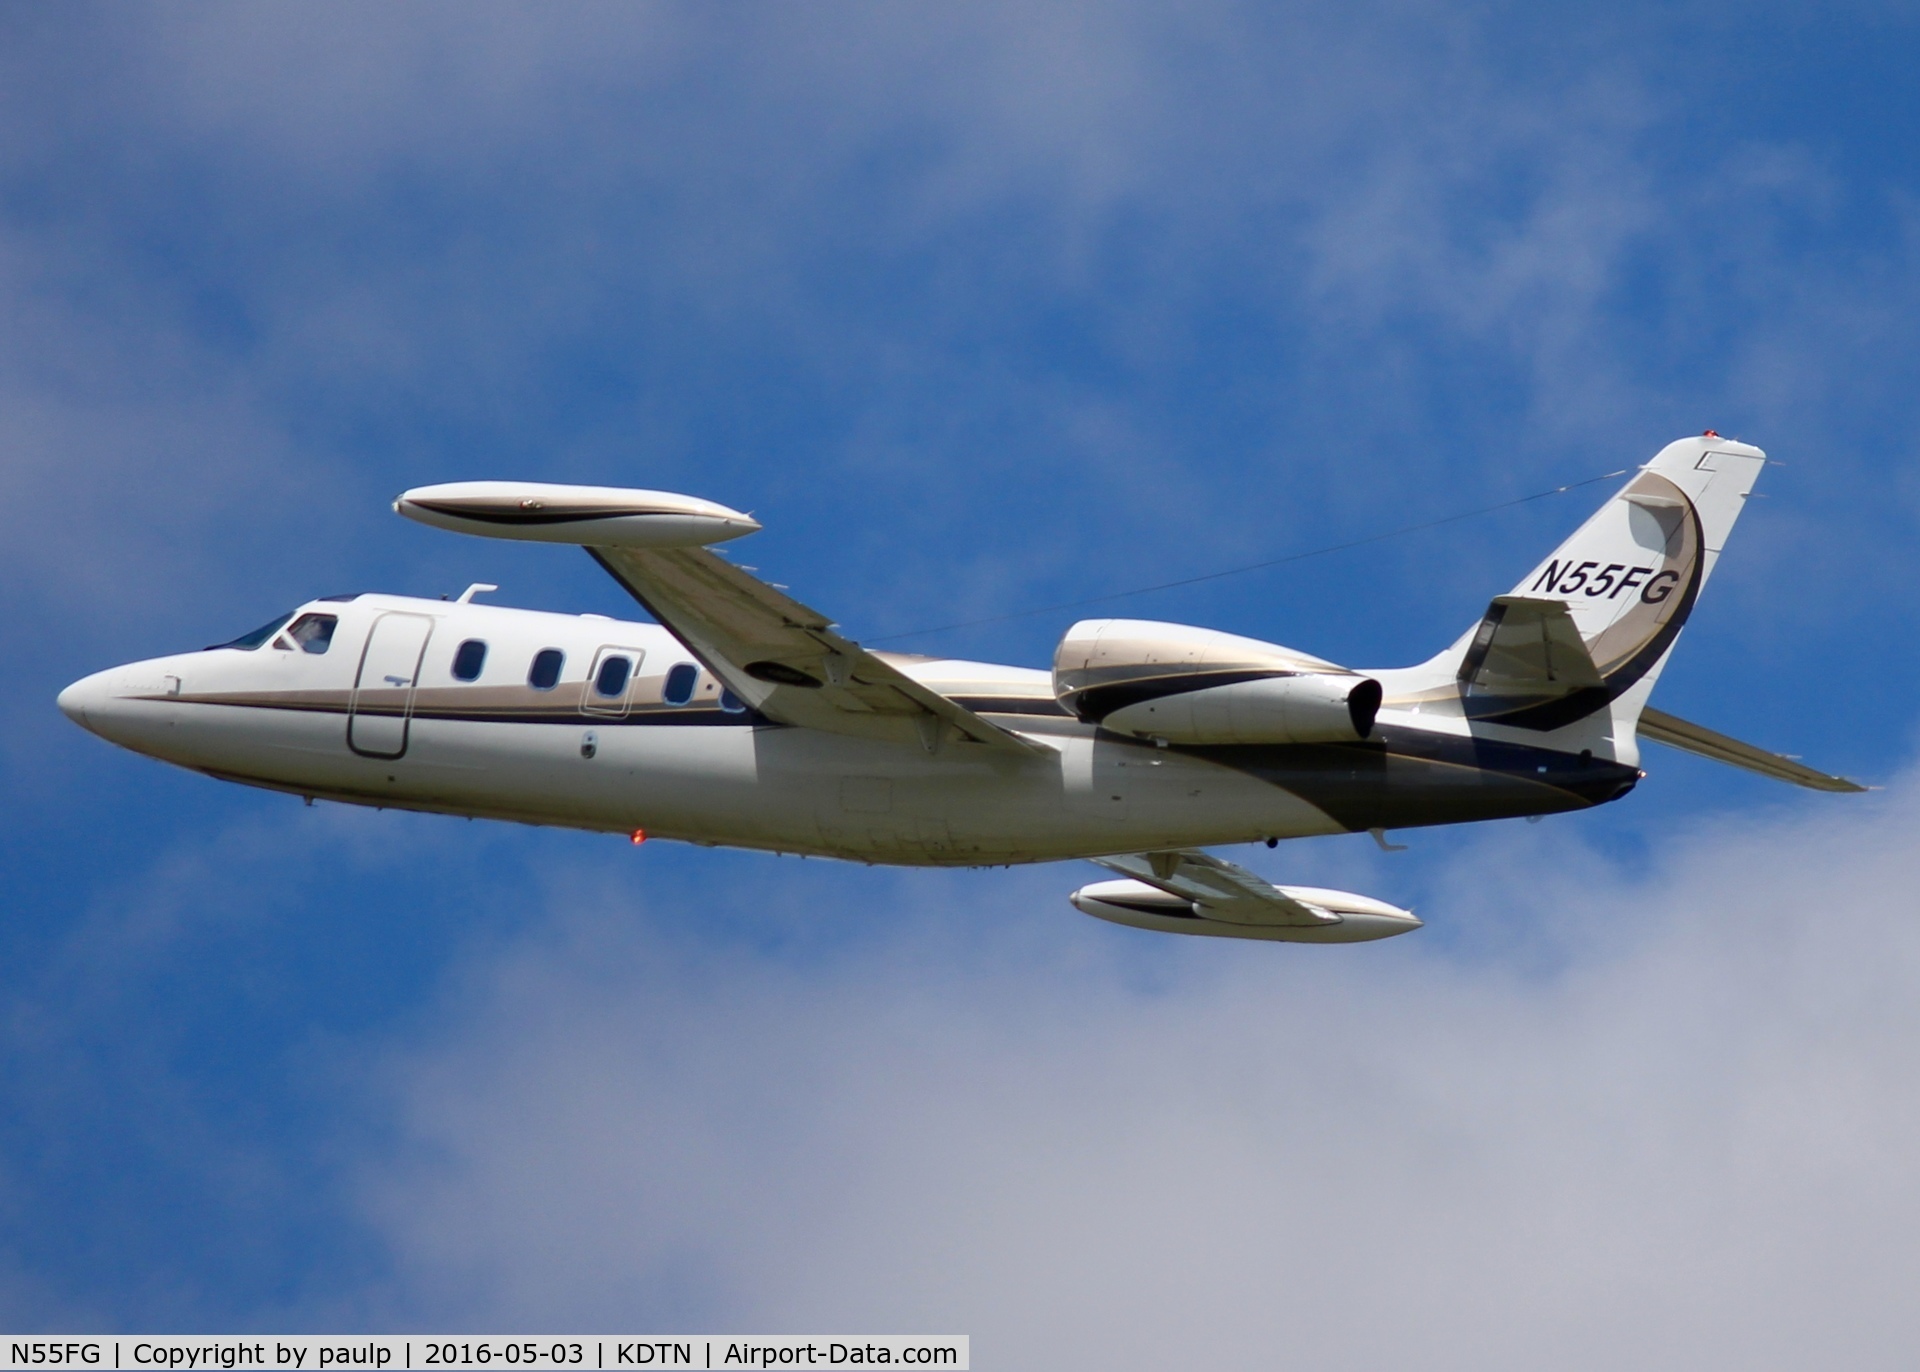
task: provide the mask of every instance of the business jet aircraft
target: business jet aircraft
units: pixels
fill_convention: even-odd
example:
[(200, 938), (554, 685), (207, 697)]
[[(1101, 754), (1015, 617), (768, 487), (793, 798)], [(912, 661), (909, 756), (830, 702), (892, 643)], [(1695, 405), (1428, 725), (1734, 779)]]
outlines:
[(897, 864), (973, 866), (1087, 857), (1121, 875), (1072, 894), (1081, 911), (1141, 929), (1299, 942), (1363, 942), (1420, 927), (1410, 912), (1351, 892), (1273, 885), (1201, 847), (1305, 836), (1393, 829), (1581, 810), (1620, 798), (1638, 782), (1640, 736), (1818, 790), (1864, 789), (1647, 707), (1648, 698), (1766, 459), (1760, 449), (1712, 434), (1672, 442), (1448, 649), (1416, 667), (1360, 672), (1275, 644), (1185, 625), (1117, 619), (1080, 621), (1060, 640), (1051, 672), (862, 649), (822, 615), (707, 548), (759, 529), (751, 517), (703, 499), (652, 491), (505, 482), (456, 483), (409, 490), (394, 507), (412, 520), (468, 534), (583, 545), (658, 624), (476, 604), (477, 584), (453, 602), (374, 594), (321, 597), (225, 645), (99, 672), (66, 688), (58, 704), (76, 722), (119, 745), (226, 780), (340, 801)]

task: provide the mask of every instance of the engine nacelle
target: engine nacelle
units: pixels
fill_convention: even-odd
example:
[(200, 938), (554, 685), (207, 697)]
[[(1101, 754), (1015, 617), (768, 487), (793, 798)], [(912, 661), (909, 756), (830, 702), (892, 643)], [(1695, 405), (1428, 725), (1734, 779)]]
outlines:
[(1423, 923), (1411, 912), (1362, 895), (1323, 888), (1283, 886), (1277, 889), (1292, 898), (1338, 918), (1336, 922), (1316, 926), (1257, 924), (1211, 918), (1206, 906), (1133, 879), (1099, 882), (1076, 890), (1070, 898), (1073, 905), (1084, 913), (1118, 924), (1160, 932), (1305, 943), (1346, 943), (1376, 940), (1419, 929)]
[(1378, 681), (1351, 675), (1301, 674), (1184, 691), (1125, 706), (1104, 717), (1099, 723), (1111, 731), (1183, 744), (1258, 744), (1359, 741), (1369, 735), (1383, 695)]
[(1281, 646), (1196, 627), (1147, 621), (1095, 620), (1075, 624), (1058, 645), (1054, 667), (1054, 690), (1062, 703), (1082, 719), (1115, 732), (1185, 744), (1267, 744), (1359, 741), (1369, 736), (1383, 696), (1380, 683), (1328, 662)]

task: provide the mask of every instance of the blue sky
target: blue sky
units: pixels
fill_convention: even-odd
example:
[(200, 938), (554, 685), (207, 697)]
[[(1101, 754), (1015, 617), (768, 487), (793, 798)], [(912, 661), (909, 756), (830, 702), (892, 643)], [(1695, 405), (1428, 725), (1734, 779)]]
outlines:
[[(0, 1314), (13, 1328), (558, 1328), (962, 1331), (993, 1366), (1163, 1366), (1198, 1339), (1218, 1358), (1317, 1366), (1895, 1366), (1914, 1343), (1920, 1192), (1908, 1145), (1920, 1108), (1911, 762), (1920, 293), (1920, 35), (1902, 7), (1400, 5), (0, 7), (0, 462), (15, 526), (0, 548), (0, 638), (9, 664), (0, 863)], [(1246, 855), (1262, 871), (1418, 905), (1424, 932), (1363, 950), (1220, 947), (1110, 929), (1065, 904), (1093, 869), (905, 873), (319, 806), (221, 785), (113, 750), (57, 715), (58, 687), (97, 667), (222, 639), (310, 595), (365, 589), (434, 595), (493, 580), (504, 604), (628, 613), (622, 593), (583, 556), (456, 538), (396, 521), (387, 502), (413, 483), (498, 476), (679, 488), (759, 514), (751, 561), (864, 639), (991, 619), (898, 645), (1042, 666), (1073, 612), (1004, 616), (1414, 525), (1625, 467), (1709, 425), (1777, 457), (1655, 697), (1661, 707), (1886, 787), (1869, 799), (1814, 797), (1669, 753), (1628, 801), (1591, 815), (1412, 835), (1402, 855), (1339, 838)], [(1116, 604), (1376, 667), (1423, 659), (1453, 637), (1596, 503), (1597, 487), (1357, 550)]]

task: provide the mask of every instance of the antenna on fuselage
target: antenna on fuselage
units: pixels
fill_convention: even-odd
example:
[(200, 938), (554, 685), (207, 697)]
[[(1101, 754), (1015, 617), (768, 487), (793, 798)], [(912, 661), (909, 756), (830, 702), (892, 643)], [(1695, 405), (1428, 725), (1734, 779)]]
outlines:
[(478, 593), (489, 593), (499, 590), (498, 585), (487, 583), (473, 583), (456, 599), (455, 603), (465, 604), (471, 602), (473, 597)]

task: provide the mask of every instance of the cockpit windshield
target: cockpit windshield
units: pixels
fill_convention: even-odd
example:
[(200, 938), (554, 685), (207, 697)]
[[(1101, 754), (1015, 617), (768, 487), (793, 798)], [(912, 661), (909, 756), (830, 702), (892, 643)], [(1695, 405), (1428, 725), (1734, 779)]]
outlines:
[(292, 612), (287, 612), (278, 616), (266, 624), (231, 641), (207, 646), (206, 651), (229, 648), (250, 651), (260, 648), (284, 625), (292, 618)]
[(299, 646), (302, 651), (311, 654), (324, 654), (328, 649), (338, 621), (336, 616), (328, 614), (306, 614), (297, 619), (288, 630), (286, 637)]

